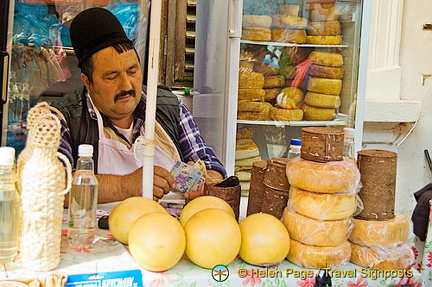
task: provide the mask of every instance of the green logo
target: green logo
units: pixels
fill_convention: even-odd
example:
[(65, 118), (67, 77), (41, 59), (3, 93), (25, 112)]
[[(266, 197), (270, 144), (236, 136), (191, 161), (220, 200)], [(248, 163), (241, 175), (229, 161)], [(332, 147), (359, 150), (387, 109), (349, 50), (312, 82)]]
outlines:
[(229, 269), (224, 265), (219, 264), (212, 268), (212, 278), (217, 282), (223, 282), (228, 279), (229, 275)]

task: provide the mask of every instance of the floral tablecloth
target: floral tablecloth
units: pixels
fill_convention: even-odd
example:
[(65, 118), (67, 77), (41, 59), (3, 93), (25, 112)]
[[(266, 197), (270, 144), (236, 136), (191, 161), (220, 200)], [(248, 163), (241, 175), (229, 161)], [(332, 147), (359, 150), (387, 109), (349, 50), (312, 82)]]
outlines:
[[(263, 268), (246, 264), (241, 259), (237, 258), (227, 266), (219, 265), (212, 270), (199, 267), (184, 257), (176, 266), (165, 272), (150, 272), (141, 268), (134, 260), (126, 246), (113, 239), (107, 230), (97, 229), (98, 240), (91, 249), (78, 251), (69, 249), (66, 234), (66, 228), (64, 228), (62, 236), (61, 255), (61, 262), (59, 267), (49, 272), (35, 272), (23, 269), (20, 264), (19, 258), (14, 262), (0, 267), (0, 280), (8, 279), (41, 278), (54, 273), (61, 273), (65, 275), (94, 273), (137, 269), (141, 270), (144, 286), (160, 287), (165, 286), (197, 287), (206, 286), (262, 286), (266, 287), (275, 286), (290, 286), (313, 287), (316, 279), (317, 270), (301, 268), (284, 259), (279, 266), (272, 268)], [(423, 267), (415, 266), (410, 270), (389, 272), (385, 273), (372, 270), (349, 263), (330, 270), (331, 282), (333, 287), (350, 286), (424, 286), (422, 274), (427, 276), (429, 281), (431, 277), (432, 247), (432, 235), (425, 247), (425, 251), (429, 254), (423, 258)], [(7, 272), (3, 271), (6, 266)]]
[(415, 258), (416, 262), (413, 268), (420, 272), (424, 280), (424, 286), (432, 286), (432, 201), (429, 201), (430, 208), (429, 219), (428, 231), (427, 236), (425, 242), (420, 241), (418, 237), (414, 237), (414, 250)]

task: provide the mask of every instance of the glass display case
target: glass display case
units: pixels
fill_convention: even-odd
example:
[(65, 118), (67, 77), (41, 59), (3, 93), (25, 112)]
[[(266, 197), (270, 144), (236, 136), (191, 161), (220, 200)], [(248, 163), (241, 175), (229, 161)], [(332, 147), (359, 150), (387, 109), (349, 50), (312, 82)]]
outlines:
[(237, 1), (233, 0), (219, 6), (205, 1), (197, 1), (197, 24), (193, 113), (205, 138), (223, 160), (229, 174), (236, 174), (240, 171), (247, 171), (255, 160), (286, 156), (291, 138), (301, 138), (301, 128), (309, 126), (329, 126), (342, 129), (347, 127), (356, 129), (355, 143), (356, 149), (360, 149), (363, 126), (363, 110), (367, 57), (368, 36), (371, 1), (353, 0), (280, 0), (276, 1), (250, 0)]

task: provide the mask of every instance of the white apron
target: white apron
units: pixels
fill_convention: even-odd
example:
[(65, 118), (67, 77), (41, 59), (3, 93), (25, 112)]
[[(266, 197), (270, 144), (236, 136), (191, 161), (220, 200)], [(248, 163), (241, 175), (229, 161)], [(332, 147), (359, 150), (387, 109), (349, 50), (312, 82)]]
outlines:
[[(143, 163), (135, 158), (134, 153), (134, 147), (130, 149), (122, 143), (115, 140), (106, 138), (104, 134), (103, 120), (100, 113), (97, 108), (93, 105), (97, 118), (99, 138), (98, 145), (98, 174), (125, 175), (131, 173), (141, 167), (142, 167)], [(155, 149), (154, 164), (170, 171), (174, 163), (173, 159), (156, 144)], [(144, 124), (140, 131), (140, 135), (144, 135)]]

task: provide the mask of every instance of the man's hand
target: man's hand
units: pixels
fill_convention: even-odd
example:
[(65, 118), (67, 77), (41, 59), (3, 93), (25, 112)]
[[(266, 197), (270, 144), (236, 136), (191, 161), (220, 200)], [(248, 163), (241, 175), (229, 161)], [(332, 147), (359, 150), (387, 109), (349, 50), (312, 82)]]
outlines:
[[(153, 200), (157, 201), (170, 191), (174, 186), (174, 179), (167, 170), (163, 168), (158, 166), (154, 166), (153, 187)], [(133, 196), (142, 196), (142, 168), (140, 168), (127, 175), (121, 177), (122, 179), (122, 191), (130, 194), (125, 198)]]
[(157, 166), (154, 166), (153, 190), (153, 198), (156, 202), (157, 201), (163, 197), (164, 195), (168, 194), (171, 189), (175, 187), (175, 181), (171, 174), (165, 169), (161, 167)]
[[(196, 191), (192, 191), (186, 192), (184, 194), (185, 199), (191, 200), (203, 195), (204, 195), (204, 190), (205, 182), (200, 188), (200, 189)], [(219, 172), (212, 170), (207, 170), (207, 174), (209, 179), (223, 179), (223, 177)], [(193, 166), (194, 164), (194, 162), (190, 161), (189, 160), (188, 164)]]

